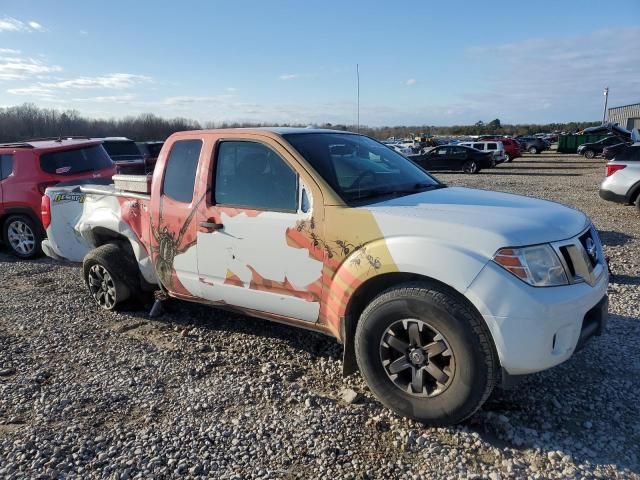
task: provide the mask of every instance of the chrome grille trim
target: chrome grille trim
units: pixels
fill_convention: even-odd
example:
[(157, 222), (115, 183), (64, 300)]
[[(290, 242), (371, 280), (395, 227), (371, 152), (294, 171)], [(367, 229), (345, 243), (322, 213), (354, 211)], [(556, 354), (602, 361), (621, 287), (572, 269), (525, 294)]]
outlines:
[[(551, 243), (563, 266), (570, 284), (576, 284), (585, 282), (591, 286), (594, 286), (605, 271), (605, 262), (601, 244), (596, 230), (592, 225), (571, 239)], [(594, 242), (595, 254), (595, 258), (593, 262), (581, 240), (586, 234)], [(566, 252), (566, 256), (562, 253)]]

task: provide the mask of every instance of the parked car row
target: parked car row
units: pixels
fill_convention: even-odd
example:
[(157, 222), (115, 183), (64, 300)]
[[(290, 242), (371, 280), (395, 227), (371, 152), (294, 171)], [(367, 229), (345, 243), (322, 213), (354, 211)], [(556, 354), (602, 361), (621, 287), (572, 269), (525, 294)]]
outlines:
[[(0, 144), (0, 239), (14, 255), (20, 258), (32, 258), (40, 254), (45, 231), (41, 214), (41, 200), (46, 188), (62, 182), (107, 181), (116, 173), (149, 173), (152, 169), (163, 142), (145, 142), (152, 148), (143, 154), (132, 140), (122, 137), (93, 138), (81, 137), (70, 137)], [(61, 196), (57, 201), (64, 202), (70, 199)]]

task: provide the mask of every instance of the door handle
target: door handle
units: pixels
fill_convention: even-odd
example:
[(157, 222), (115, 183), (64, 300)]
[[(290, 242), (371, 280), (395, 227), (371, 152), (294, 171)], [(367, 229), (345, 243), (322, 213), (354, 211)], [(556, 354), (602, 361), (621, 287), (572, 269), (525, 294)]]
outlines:
[(204, 222), (200, 222), (200, 227), (208, 232), (212, 232), (214, 231), (223, 229), (224, 225), (220, 223), (211, 222), (207, 221), (202, 221)]

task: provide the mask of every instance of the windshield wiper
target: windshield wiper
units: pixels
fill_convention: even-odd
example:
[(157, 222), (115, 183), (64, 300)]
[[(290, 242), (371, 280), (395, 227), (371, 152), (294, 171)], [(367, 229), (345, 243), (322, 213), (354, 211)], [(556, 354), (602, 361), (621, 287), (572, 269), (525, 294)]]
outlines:
[(423, 182), (421, 183), (417, 183), (410, 187), (406, 187), (393, 189), (384, 189), (380, 188), (368, 190), (364, 193), (351, 200), (358, 201), (381, 197), (391, 196), (394, 197), (416, 193), (425, 191), (434, 190), (447, 187), (443, 184), (432, 184)]

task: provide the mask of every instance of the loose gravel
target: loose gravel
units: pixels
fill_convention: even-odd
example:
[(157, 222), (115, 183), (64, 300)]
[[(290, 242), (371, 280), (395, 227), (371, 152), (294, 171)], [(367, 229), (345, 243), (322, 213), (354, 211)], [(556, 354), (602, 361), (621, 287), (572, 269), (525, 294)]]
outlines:
[(605, 171), (603, 160), (545, 154), (525, 157), (477, 175), (438, 174), (446, 183), (513, 192), (551, 199), (577, 207), (590, 215), (600, 232), (614, 272), (610, 289), (610, 321), (607, 334), (593, 340), (569, 361), (549, 371), (533, 375), (515, 390), (496, 390), (480, 412), (464, 424), (453, 428), (429, 428), (396, 416), (378, 404), (357, 374), (345, 379), (341, 377), (341, 348), (334, 340), (310, 332), (192, 304), (171, 302), (162, 318), (150, 320), (144, 310), (109, 314), (98, 310), (86, 293), (78, 267), (43, 259), (23, 263), (0, 251), (0, 478), (108, 478), (113, 479), (187, 477), (236, 479), (245, 478), (491, 478), (640, 478), (640, 277), (640, 211), (600, 200), (596, 191)]

